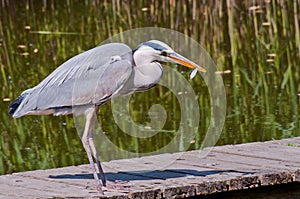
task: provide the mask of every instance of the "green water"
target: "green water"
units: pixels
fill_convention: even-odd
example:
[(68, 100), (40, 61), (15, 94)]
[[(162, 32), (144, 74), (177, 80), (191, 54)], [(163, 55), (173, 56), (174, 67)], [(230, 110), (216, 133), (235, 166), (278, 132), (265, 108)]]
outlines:
[[(72, 116), (55, 117), (51, 116), (28, 116), (16, 119), (7, 114), (10, 101), (17, 97), (22, 91), (37, 84), (57, 67), (69, 58), (88, 49), (96, 46), (109, 37), (126, 30), (142, 27), (164, 27), (184, 33), (197, 41), (206, 49), (216, 63), (218, 70), (226, 72), (222, 75), (227, 94), (227, 114), (224, 128), (217, 145), (242, 143), (300, 136), (299, 108), (300, 96), (300, 43), (299, 29), (300, 1), (170, 1), (152, 1), (1, 1), (0, 24), (0, 81), (1, 85), (0, 143), (0, 174), (29, 170), (51, 168), (88, 163), (87, 158), (77, 134)], [(112, 141), (120, 147), (132, 151), (151, 151), (153, 147), (162, 145), (172, 137), (172, 132), (178, 130), (180, 119), (180, 109), (176, 97), (164, 87), (158, 86), (146, 92), (134, 94), (131, 103), (131, 117), (135, 122), (146, 125), (149, 121), (148, 111), (152, 104), (160, 104), (166, 108), (167, 118), (163, 131), (165, 135), (145, 143), (129, 137), (120, 130), (113, 120), (110, 103), (101, 108), (99, 115), (102, 127)], [(200, 76), (190, 82), (196, 92), (200, 110), (199, 134), (189, 148), (198, 150), (204, 137), (203, 133), (208, 128), (210, 121), (210, 101), (208, 91)], [(188, 78), (189, 70), (178, 67), (183, 75)]]

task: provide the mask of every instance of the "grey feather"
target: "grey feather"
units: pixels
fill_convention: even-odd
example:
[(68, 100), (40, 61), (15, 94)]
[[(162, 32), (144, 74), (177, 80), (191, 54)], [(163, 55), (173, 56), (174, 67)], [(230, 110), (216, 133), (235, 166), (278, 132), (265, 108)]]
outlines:
[[(20, 117), (27, 114), (50, 114), (54, 113), (57, 115), (61, 114), (59, 109), (66, 114), (71, 114), (70, 110), (64, 110), (63, 107), (70, 109), (70, 107), (92, 104), (100, 104), (111, 98), (105, 96), (112, 96), (117, 89), (128, 80), (131, 74), (133, 66), (132, 55), (132, 50), (126, 45), (118, 43), (112, 43), (105, 45), (99, 46), (78, 55), (70, 59), (64, 63), (54, 71), (39, 84), (33, 88), (21, 93), (25, 96), (18, 108), (14, 113), (13, 117)], [(110, 87), (106, 85), (110, 83)]]
[[(175, 52), (166, 44), (160, 41), (152, 40), (139, 45), (134, 51), (125, 44), (117, 43), (112, 43), (96, 47), (78, 55), (70, 59), (61, 65), (40, 83), (36, 86), (23, 92), (16, 100), (11, 103), (9, 112), (14, 118), (26, 115), (55, 114), (53, 115), (77, 114), (83, 112), (94, 106), (99, 106), (118, 95), (126, 95), (134, 92), (147, 90), (156, 85), (161, 78), (163, 70), (159, 62), (169, 62), (183, 64), (190, 67), (192, 65), (199, 69), (201, 67)], [(190, 78), (193, 78), (197, 72), (195, 68), (191, 74)]]
[(149, 89), (156, 85), (160, 80), (162, 76), (163, 70), (161, 66), (158, 62), (154, 62), (152, 63), (146, 64), (136, 67), (134, 67), (133, 71), (130, 77), (120, 92), (120, 94), (125, 95), (132, 93), (136, 91), (144, 91)]

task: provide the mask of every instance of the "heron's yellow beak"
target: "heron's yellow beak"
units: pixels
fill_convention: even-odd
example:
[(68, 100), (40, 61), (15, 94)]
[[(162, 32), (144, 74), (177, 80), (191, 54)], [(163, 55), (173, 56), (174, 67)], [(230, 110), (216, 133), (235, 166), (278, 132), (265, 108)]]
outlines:
[(207, 72), (205, 71), (207, 70), (202, 67), (198, 65), (184, 57), (177, 53), (172, 53), (168, 55), (167, 55), (171, 60), (178, 64), (185, 66), (189, 68), (193, 68), (191, 69), (197, 68), (199, 72)]

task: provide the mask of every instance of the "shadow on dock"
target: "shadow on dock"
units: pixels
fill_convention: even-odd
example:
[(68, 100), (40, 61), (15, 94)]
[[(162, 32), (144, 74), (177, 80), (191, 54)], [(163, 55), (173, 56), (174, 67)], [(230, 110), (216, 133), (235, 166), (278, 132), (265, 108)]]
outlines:
[[(228, 173), (241, 173), (242, 175), (253, 174), (253, 172), (249, 172), (233, 170), (216, 170), (202, 171), (183, 169), (170, 169), (166, 170), (151, 170), (131, 171), (114, 173), (108, 172), (105, 174), (108, 181), (122, 181), (145, 180), (150, 180), (157, 179), (164, 180), (172, 178), (188, 177), (199, 176), (205, 176), (217, 174)], [(63, 174), (59, 175), (50, 175), (49, 178), (58, 179), (94, 179), (92, 174)]]

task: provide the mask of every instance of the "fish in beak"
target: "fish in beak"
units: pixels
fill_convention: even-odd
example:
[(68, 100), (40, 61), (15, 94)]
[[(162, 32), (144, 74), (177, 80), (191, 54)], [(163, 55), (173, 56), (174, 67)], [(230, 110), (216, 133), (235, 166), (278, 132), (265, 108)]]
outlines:
[(190, 79), (193, 79), (195, 76), (197, 72), (197, 71), (205, 73), (206, 71), (207, 70), (202, 67), (198, 65), (184, 57), (179, 54), (174, 52), (175, 53), (171, 53), (167, 55), (170, 60), (175, 63), (185, 66), (189, 68), (194, 69), (191, 73), (190, 75)]

